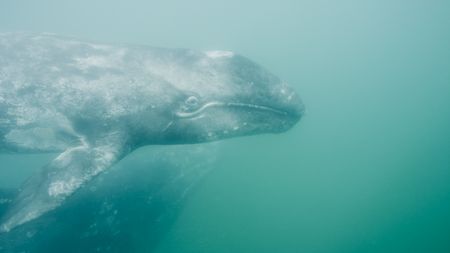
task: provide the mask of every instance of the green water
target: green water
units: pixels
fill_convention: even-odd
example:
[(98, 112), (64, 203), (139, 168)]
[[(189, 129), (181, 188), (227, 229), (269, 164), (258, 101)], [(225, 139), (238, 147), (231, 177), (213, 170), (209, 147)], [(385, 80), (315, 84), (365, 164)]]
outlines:
[[(233, 50), (253, 59), (281, 77), (299, 92), (307, 107), (307, 114), (295, 128), (284, 134), (249, 137), (222, 142), (213, 169), (195, 188), (184, 202), (174, 220), (155, 241), (149, 237), (147, 246), (144, 233), (129, 252), (321, 252), (419, 252), (450, 253), (450, 2), (438, 0), (322, 1), (174, 1), (157, 2), (147, 1), (42, 1), (2, 0), (0, 4), (0, 31), (25, 31), (48, 32), (107, 42), (122, 42), (167, 47)], [(14, 188), (53, 155), (37, 156), (0, 155), (0, 188)], [(130, 160), (126, 165), (149, 166), (143, 162)], [(136, 157), (144, 157), (145, 150), (140, 150)], [(136, 226), (135, 231), (147, 231)]]

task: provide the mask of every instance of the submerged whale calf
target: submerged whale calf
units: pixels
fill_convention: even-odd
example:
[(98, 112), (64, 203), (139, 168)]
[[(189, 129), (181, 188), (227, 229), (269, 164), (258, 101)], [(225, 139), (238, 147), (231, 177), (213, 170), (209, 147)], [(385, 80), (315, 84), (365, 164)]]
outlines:
[(227, 138), (264, 133), (279, 133), (287, 130), (297, 123), (305, 109), (297, 94), (277, 77), (245, 57), (226, 51), (211, 51), (203, 52), (185, 49), (168, 49), (137, 46), (108, 45), (81, 41), (49, 34), (0, 33), (0, 152), (61, 152), (58, 156), (24, 184), (10, 209), (2, 219), (0, 231), (6, 232), (55, 208), (80, 187), (97, 175), (110, 167), (136, 148), (146, 145), (188, 144), (214, 141)]

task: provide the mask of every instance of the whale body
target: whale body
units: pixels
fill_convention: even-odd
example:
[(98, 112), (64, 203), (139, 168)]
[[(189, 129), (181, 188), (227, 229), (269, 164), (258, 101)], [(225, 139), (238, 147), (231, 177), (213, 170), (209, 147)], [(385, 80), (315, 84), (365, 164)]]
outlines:
[(95, 43), (49, 34), (6, 33), (0, 35), (0, 153), (32, 153), (55, 152), (61, 153), (26, 182), (1, 222), (0, 232), (7, 232), (59, 206), (68, 197), (98, 174), (109, 168), (135, 149), (147, 145), (165, 145), (203, 143), (234, 137), (268, 133), (278, 133), (286, 131), (296, 124), (303, 115), (304, 107), (296, 92), (276, 76), (247, 58), (229, 51), (198, 51), (186, 49), (168, 49), (151, 47)]

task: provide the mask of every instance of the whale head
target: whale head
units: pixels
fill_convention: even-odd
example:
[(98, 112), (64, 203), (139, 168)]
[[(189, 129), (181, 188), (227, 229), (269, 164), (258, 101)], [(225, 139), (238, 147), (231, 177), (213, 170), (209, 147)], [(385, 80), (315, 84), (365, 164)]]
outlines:
[(207, 142), (229, 138), (267, 133), (279, 133), (289, 130), (298, 122), (304, 113), (304, 105), (295, 90), (266, 69), (245, 57), (228, 51), (218, 51), (198, 52), (189, 50), (181, 51), (170, 60), (170, 67), (160, 68), (166, 71), (170, 68), (171, 72), (159, 73), (177, 91), (170, 101), (170, 112), (163, 115), (171, 115), (164, 120), (163, 129), (160, 133), (163, 143), (184, 144)]

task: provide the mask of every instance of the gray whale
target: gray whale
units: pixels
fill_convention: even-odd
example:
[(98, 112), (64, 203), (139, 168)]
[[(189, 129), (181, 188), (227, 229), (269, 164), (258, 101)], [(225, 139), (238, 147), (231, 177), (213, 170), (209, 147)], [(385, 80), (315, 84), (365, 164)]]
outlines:
[(83, 185), (137, 148), (147, 145), (187, 144), (209, 142), (234, 137), (268, 133), (278, 133), (286, 131), (296, 124), (303, 114), (304, 107), (297, 93), (277, 77), (247, 58), (229, 51), (209, 51), (203, 52), (186, 49), (167, 49), (142, 46), (114, 45), (88, 42), (50, 34), (0, 33), (0, 152), (60, 152), (58, 156), (24, 184), (2, 221), (0, 232), (7, 232), (20, 225), (32, 220), (57, 207)]

